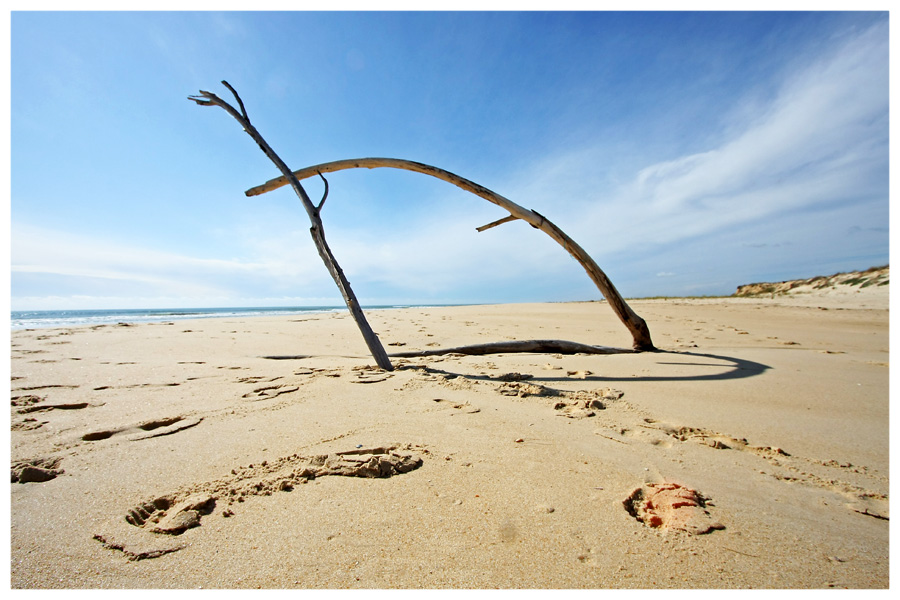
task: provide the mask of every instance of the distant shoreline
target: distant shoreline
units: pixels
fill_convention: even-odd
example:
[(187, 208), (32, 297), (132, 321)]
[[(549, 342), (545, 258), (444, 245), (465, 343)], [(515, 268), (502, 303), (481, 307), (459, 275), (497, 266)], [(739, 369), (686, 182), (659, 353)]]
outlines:
[[(179, 320), (235, 317), (240, 318), (274, 316), (288, 316), (318, 313), (347, 312), (347, 307), (340, 305), (301, 307), (221, 307), (199, 308), (133, 309), (42, 310), (38, 311), (10, 311), (10, 324), (12, 330), (74, 327), (124, 323), (134, 324), (141, 323), (155, 323)], [(363, 310), (379, 310), (399, 308), (416, 308), (454, 306), (466, 306), (462, 304), (420, 304), (400, 305), (365, 305)]]

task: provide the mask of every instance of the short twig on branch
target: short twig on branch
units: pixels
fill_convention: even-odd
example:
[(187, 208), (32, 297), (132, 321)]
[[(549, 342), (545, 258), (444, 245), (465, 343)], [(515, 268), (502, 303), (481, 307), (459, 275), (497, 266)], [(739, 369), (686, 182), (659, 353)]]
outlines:
[(514, 215), (510, 215), (503, 218), (492, 222), (482, 226), (476, 228), (476, 231), (482, 232), (505, 223), (517, 220), (520, 218)]
[(325, 188), (324, 189), (324, 193), (322, 198), (320, 202), (317, 207), (317, 212), (321, 212), (321, 210), (328, 196), (329, 190), (329, 185), (327, 179), (319, 172), (318, 174), (324, 183)]

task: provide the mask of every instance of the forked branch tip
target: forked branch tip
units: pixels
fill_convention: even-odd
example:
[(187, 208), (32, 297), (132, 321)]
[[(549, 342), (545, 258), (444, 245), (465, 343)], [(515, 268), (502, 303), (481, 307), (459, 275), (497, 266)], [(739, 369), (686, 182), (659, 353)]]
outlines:
[(242, 115), (249, 124), (249, 118), (246, 111), (243, 103), (238, 93), (226, 80), (222, 80), (222, 84), (230, 90), (234, 96), (240, 107)]

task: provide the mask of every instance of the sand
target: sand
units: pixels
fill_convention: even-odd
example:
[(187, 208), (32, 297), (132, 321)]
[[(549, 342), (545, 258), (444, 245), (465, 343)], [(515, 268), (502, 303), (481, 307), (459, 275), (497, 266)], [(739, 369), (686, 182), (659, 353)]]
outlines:
[[(889, 586), (888, 290), (878, 293), (789, 298), (633, 301), (662, 352), (607, 355), (512, 354), (395, 359), (395, 372), (378, 371), (349, 315), (337, 313), (275, 318), (218, 319), (12, 332), (11, 359), (11, 586), (17, 588), (880, 588)], [(369, 319), (390, 353), (516, 339), (561, 339), (599, 345), (630, 347), (630, 336), (604, 302), (370, 310)]]

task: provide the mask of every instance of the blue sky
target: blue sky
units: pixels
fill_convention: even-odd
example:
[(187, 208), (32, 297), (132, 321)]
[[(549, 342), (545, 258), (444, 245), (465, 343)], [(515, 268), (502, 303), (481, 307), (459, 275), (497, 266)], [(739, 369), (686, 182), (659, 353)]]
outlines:
[[(308, 218), (290, 188), (247, 199), (243, 191), (280, 174), (237, 123), (221, 109), (199, 107), (186, 98), (203, 88), (231, 98), (219, 82), (225, 78), (240, 92), (255, 127), (293, 169), (344, 158), (379, 156), (412, 159), (455, 172), (551, 219), (587, 250), (625, 296), (731, 294), (738, 285), (861, 269), (888, 263), (888, 15), (882, 12), (476, 13), (14, 12), (11, 17), (11, 309), (126, 308), (342, 304), (340, 297), (310, 239)], [(329, 243), (363, 304), (595, 300), (600, 294), (575, 261), (548, 237), (519, 220), (478, 234), (474, 228), (507, 215), (501, 209), (443, 182), (413, 173), (380, 169), (333, 173), (323, 218)], [(322, 194), (322, 182), (310, 180), (304, 186), (315, 200)]]

